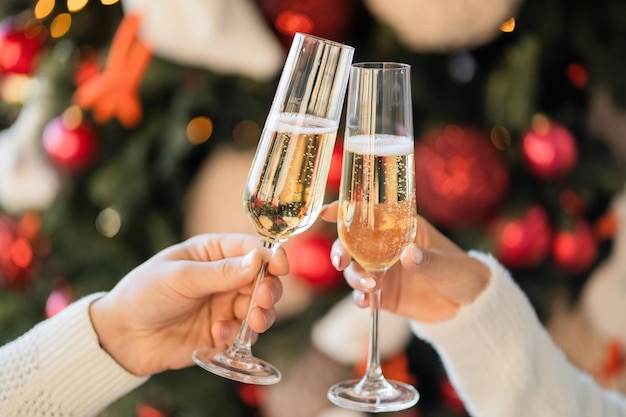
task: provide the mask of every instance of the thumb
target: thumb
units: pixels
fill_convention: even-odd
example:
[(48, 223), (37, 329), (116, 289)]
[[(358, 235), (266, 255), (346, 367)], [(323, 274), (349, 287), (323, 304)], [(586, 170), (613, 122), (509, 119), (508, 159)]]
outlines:
[(219, 260), (206, 262), (188, 261), (190, 266), (185, 273), (184, 279), (188, 282), (184, 287), (189, 289), (190, 294), (185, 295), (192, 297), (201, 297), (220, 292), (224, 292), (239, 289), (252, 283), (262, 268), (264, 260), (262, 252), (258, 249), (255, 249), (244, 256), (224, 258)]

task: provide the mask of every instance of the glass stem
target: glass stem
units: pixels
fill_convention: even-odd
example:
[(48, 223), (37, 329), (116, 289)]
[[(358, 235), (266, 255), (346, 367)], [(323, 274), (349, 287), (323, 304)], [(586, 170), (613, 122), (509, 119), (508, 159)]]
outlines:
[[(375, 392), (388, 389), (390, 387), (383, 375), (380, 361), (379, 346), (379, 318), (381, 298), (381, 291), (380, 287), (371, 294), (370, 302), (371, 318), (371, 325), (369, 343), (369, 353), (366, 372), (363, 378), (359, 383), (358, 389), (365, 393), (369, 391)], [(382, 279), (382, 273), (377, 273), (378, 282)]]
[[(252, 356), (251, 349), (254, 332), (249, 327), (248, 323), (251, 311), (256, 305), (254, 294), (255, 295), (259, 284), (263, 280), (267, 270), (268, 262), (264, 262), (255, 280), (251, 298), (246, 315), (242, 323), (234, 343), (227, 349), (226, 354), (234, 358), (244, 359)], [(271, 250), (273, 255), (278, 245), (272, 242), (263, 241), (263, 247)]]

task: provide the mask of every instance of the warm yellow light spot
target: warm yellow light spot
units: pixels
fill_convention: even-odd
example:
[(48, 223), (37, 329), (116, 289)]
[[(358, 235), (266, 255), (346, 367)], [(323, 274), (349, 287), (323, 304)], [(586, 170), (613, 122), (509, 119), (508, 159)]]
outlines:
[(69, 12), (76, 12), (81, 10), (87, 5), (88, 1), (89, 0), (67, 0), (67, 8)]
[(67, 130), (73, 130), (79, 126), (82, 122), (83, 116), (82, 110), (78, 106), (74, 105), (69, 107), (63, 112), (62, 117), (63, 124)]
[(500, 30), (503, 32), (508, 33), (513, 32), (515, 28), (515, 19), (516, 18), (512, 17), (506, 21), (500, 26)]
[(35, 17), (38, 19), (42, 19), (46, 17), (51, 13), (54, 8), (55, 4), (55, 0), (39, 0), (36, 4), (34, 10)]
[(236, 144), (242, 147), (245, 147), (255, 145), (258, 143), (261, 133), (261, 129), (257, 123), (253, 121), (249, 120), (245, 120), (238, 122), (233, 131), (233, 139)]
[(19, 104), (24, 103), (32, 97), (38, 86), (38, 82), (34, 79), (28, 76), (19, 74), (10, 74), (5, 76), (2, 83), (0, 83), (0, 97), (5, 103)]
[(119, 2), (119, 0), (101, 0), (101, 4), (105, 5), (106, 6), (115, 4)]
[(96, 219), (96, 229), (103, 235), (107, 237), (111, 238), (118, 234), (121, 227), (121, 217), (118, 211), (112, 208), (104, 208), (98, 215)]
[(50, 33), (53, 38), (60, 38), (68, 32), (72, 22), (71, 14), (67, 13), (61, 13), (53, 19), (50, 25)]
[(548, 117), (542, 114), (536, 114), (532, 117), (531, 124), (532, 128), (537, 134), (541, 135), (545, 135), (548, 131), (550, 127), (550, 121)]
[(506, 127), (502, 126), (494, 126), (491, 130), (490, 134), (490, 138), (492, 143), (497, 149), (502, 150), (506, 149), (511, 143), (511, 135), (509, 131)]
[(197, 116), (190, 121), (187, 126), (186, 132), (189, 142), (195, 145), (198, 145), (207, 141), (211, 135), (213, 131), (213, 123), (211, 119), (205, 116)]

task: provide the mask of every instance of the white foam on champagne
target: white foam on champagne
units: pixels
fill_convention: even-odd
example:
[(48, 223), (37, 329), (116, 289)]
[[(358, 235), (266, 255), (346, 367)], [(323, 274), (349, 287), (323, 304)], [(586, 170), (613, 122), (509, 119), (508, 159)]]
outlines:
[[(373, 136), (365, 135), (359, 135), (346, 138), (344, 142), (344, 149), (357, 154), (372, 154), (378, 156), (395, 156), (408, 155), (414, 153), (414, 148), (413, 141), (410, 137), (393, 135), (377, 135)], [(372, 141), (374, 146), (372, 151)]]
[(292, 132), (296, 134), (321, 134), (332, 133), (336, 131), (338, 127), (338, 123), (331, 120), (308, 115), (302, 115), (294, 113), (281, 113), (270, 121), (268, 124), (271, 130), (283, 132)]

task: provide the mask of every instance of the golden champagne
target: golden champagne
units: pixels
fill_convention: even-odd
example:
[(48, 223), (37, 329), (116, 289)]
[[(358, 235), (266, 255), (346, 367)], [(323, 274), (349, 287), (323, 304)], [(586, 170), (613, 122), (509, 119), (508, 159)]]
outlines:
[(273, 242), (283, 242), (292, 236), (305, 230), (315, 222), (323, 203), (325, 188), (337, 130), (337, 123), (324, 119), (286, 114), (282, 114), (275, 120), (270, 122), (264, 134), (270, 135), (270, 140), (261, 139), (260, 145), (265, 145), (257, 151), (244, 193), (244, 203), (247, 214), (256, 230), (262, 237)]
[(410, 138), (388, 135), (358, 136), (349, 137), (344, 144), (344, 154), (338, 223), (338, 233), (345, 247), (356, 261), (369, 271), (383, 271), (396, 262), (399, 258), (403, 249), (414, 240), (416, 231), (417, 212), (415, 195), (413, 143)]

